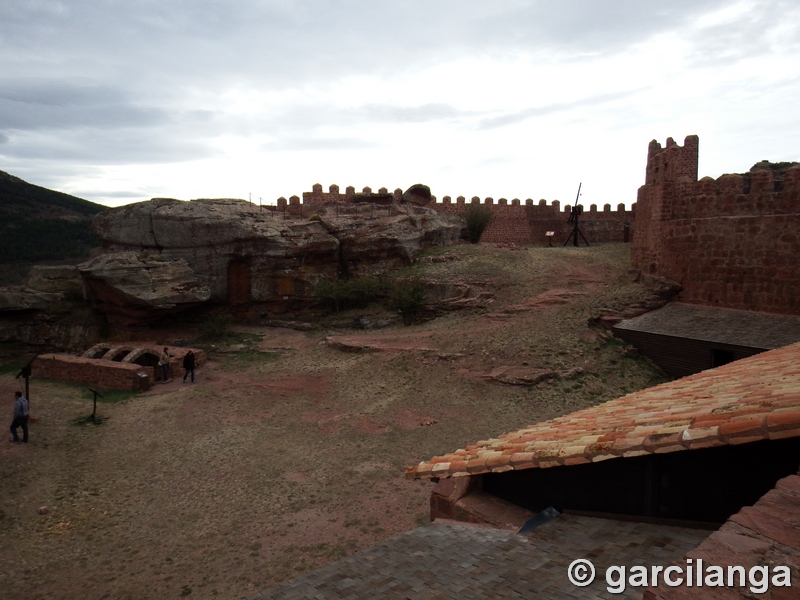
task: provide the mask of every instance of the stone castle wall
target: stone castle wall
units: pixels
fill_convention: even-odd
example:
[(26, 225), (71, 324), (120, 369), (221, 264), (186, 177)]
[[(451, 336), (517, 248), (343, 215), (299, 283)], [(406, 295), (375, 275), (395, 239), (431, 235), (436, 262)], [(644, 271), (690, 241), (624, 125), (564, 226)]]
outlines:
[(154, 368), (133, 364), (100, 360), (63, 354), (43, 354), (36, 357), (33, 366), (33, 373), (39, 378), (54, 379), (84, 385), (98, 389), (114, 389), (130, 391), (139, 391), (149, 389), (154, 381)]
[(669, 138), (665, 147), (654, 141), (650, 143), (645, 184), (638, 191), (636, 215), (636, 234), (631, 249), (632, 266), (646, 273), (674, 280), (683, 286), (681, 301), (714, 306), (788, 314), (800, 314), (800, 167), (789, 168), (781, 177), (768, 170), (756, 171), (741, 175), (724, 175), (715, 180), (708, 177), (697, 180), (699, 142), (697, 136), (688, 136), (682, 147)]
[[(546, 231), (554, 231), (553, 244), (564, 243), (572, 230), (572, 224), (567, 223), (571, 209), (569, 203), (562, 208), (558, 200), (549, 204), (544, 200), (538, 201), (500, 198), (496, 201), (490, 197), (482, 200), (476, 196), (468, 200), (462, 195), (454, 200), (449, 196), (444, 196), (441, 201), (434, 200), (426, 206), (442, 213), (461, 214), (469, 204), (481, 204), (492, 208), (494, 219), (482, 237), (482, 241), (493, 243), (536, 244), (547, 244)], [(320, 184), (315, 184), (310, 192), (305, 192), (302, 197), (279, 198), (277, 209), (296, 216), (312, 214), (314, 207), (332, 204), (371, 202), (381, 205), (389, 205), (393, 202), (400, 203), (404, 191), (398, 189), (390, 192), (384, 187), (375, 192), (368, 187), (357, 193), (354, 187), (348, 186), (342, 194), (338, 185), (331, 185), (327, 193)], [(596, 205), (592, 205), (580, 216), (580, 229), (589, 242), (624, 242), (626, 225), (632, 231), (634, 223), (634, 211), (625, 209), (624, 204), (618, 204), (614, 211), (610, 204), (605, 204), (600, 211)], [(391, 206), (376, 210), (391, 210)]]

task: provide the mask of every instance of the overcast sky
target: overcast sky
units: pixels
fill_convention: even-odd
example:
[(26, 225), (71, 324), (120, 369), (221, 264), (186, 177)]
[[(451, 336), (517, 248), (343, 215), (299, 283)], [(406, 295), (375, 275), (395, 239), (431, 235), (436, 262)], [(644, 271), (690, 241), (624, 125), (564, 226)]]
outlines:
[(396, 189), (425, 182), (436, 195), (547, 199), (571, 204), (582, 181), (584, 204), (631, 203), (643, 181), (648, 141), (700, 135), (700, 176), (745, 171), (759, 159), (800, 161), (800, 3), (795, 0), (724, 1), (720, 0), (621, 1), (411, 0), (1, 0), (0, 5), (0, 168), (25, 180), (111, 206), (158, 197), (234, 197), (266, 202), (308, 191), (315, 184)]

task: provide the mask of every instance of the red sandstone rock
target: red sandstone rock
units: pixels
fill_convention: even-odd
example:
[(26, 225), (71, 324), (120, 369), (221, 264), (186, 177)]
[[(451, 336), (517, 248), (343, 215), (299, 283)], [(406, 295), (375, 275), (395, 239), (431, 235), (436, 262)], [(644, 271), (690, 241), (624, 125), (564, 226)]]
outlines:
[[(322, 277), (336, 278), (343, 269), (351, 275), (368, 274), (410, 264), (417, 253), (426, 247), (447, 245), (457, 242), (461, 229), (460, 219), (412, 204), (381, 206), (377, 209), (369, 203), (353, 203), (354, 196), (347, 203), (319, 207), (313, 220), (302, 216), (303, 207), (297, 199), (288, 215), (276, 210), (262, 210), (246, 202), (233, 200), (196, 200), (188, 202), (166, 199), (157, 199), (104, 211), (92, 223), (108, 252), (143, 251), (142, 263), (160, 262), (172, 265), (179, 261), (188, 266), (189, 273), (208, 289), (208, 300), (233, 304), (266, 303), (276, 313), (298, 302), (311, 303), (314, 284)], [(125, 290), (115, 295), (108, 286), (90, 290), (103, 306), (142, 309), (128, 316), (132, 319), (145, 318), (149, 304), (140, 302), (142, 294)]]
[(122, 252), (105, 254), (79, 265), (79, 269), (85, 281), (89, 297), (94, 307), (107, 314), (110, 323), (122, 325), (130, 325), (157, 318), (179, 309), (205, 302), (210, 296), (210, 289), (199, 280), (193, 271), (183, 259), (166, 260), (143, 253)]

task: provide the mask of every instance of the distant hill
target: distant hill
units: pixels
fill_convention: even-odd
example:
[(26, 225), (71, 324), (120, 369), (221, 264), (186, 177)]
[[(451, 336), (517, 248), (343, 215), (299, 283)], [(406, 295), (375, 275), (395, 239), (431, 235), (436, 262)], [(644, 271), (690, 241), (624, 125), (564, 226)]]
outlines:
[(77, 261), (87, 257), (90, 249), (99, 245), (99, 239), (90, 229), (92, 217), (107, 208), (96, 203), (28, 183), (0, 170), (0, 264), (7, 265), (18, 263), (24, 264), (62, 262), (66, 260)]

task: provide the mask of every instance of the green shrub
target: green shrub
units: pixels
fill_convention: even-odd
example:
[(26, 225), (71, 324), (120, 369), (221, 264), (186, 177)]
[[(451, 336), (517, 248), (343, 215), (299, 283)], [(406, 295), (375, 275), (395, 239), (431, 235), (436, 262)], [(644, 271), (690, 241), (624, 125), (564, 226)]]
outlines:
[(204, 326), (201, 333), (200, 338), (206, 341), (220, 341), (227, 337), (229, 326), (232, 320), (231, 315), (226, 313), (218, 313), (209, 320)]
[(425, 304), (427, 297), (427, 291), (424, 282), (418, 277), (413, 276), (396, 280), (391, 287), (389, 294), (388, 306), (390, 309), (399, 311), (402, 317), (403, 322), (406, 326), (412, 324), (420, 308)]
[(477, 204), (468, 204), (463, 214), (465, 221), (470, 243), (478, 243), (483, 233), (494, 218), (494, 214), (490, 206)]
[(376, 300), (383, 290), (383, 286), (379, 280), (371, 277), (357, 277), (359, 278), (334, 280), (326, 279), (321, 280), (315, 285), (314, 295), (323, 306), (331, 311), (336, 312), (350, 308), (363, 308)]

